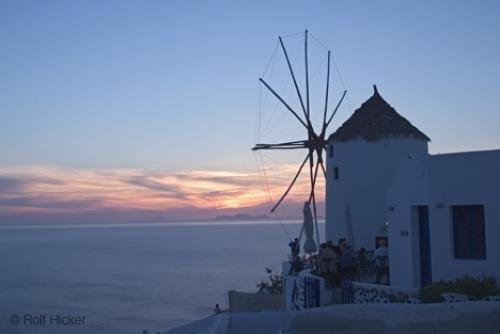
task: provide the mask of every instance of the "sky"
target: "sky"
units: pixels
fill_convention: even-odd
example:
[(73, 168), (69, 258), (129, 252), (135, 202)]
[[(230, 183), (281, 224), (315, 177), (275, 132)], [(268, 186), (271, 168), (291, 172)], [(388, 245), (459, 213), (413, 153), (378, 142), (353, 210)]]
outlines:
[[(293, 175), (301, 159), (288, 154), (268, 164), (271, 188), (270, 193), (263, 183), (261, 167), (250, 150), (255, 143), (260, 89), (258, 83), (275, 48), (278, 35), (293, 36), (284, 40), (291, 45), (303, 36), (293, 34), (307, 30), (332, 51), (341, 76), (333, 78), (335, 94), (346, 88), (348, 98), (335, 118), (331, 131), (340, 125), (372, 94), (372, 85), (376, 84), (382, 96), (400, 113), (431, 138), (430, 151), (434, 153), (492, 149), (500, 148), (500, 112), (497, 101), (500, 90), (500, 1), (490, 1), (251, 1), (0, 1), (0, 218), (0, 222), (152, 220), (203, 219), (221, 214), (245, 213), (258, 214), (265, 213)], [(304, 196), (307, 182), (300, 181), (290, 200), (299, 203)], [(275, 62), (285, 64), (282, 55), (276, 53)]]

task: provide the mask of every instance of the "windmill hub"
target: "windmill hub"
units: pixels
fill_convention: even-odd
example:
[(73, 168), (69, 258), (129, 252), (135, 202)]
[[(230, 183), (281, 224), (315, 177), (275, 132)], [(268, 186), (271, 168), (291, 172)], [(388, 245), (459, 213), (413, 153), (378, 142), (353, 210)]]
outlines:
[(306, 146), (309, 150), (313, 150), (320, 151), (323, 149), (326, 143), (324, 139), (315, 135), (307, 141)]

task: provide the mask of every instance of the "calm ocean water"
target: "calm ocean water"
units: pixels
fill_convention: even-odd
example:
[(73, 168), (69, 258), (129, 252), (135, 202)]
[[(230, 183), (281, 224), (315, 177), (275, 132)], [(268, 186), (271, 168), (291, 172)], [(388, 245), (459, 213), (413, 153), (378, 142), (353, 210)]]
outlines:
[[(0, 333), (142, 333), (145, 328), (154, 334), (212, 314), (215, 303), (225, 306), (227, 290), (256, 291), (256, 283), (265, 277), (265, 267), (269, 266), (279, 272), (281, 264), (288, 254), (288, 238), (279, 223), (238, 223), (73, 225), (69, 226), (46, 225), (40, 226), (0, 226)], [(65, 315), (86, 316), (84, 325), (62, 325), (49, 324), (49, 316)], [(300, 224), (284, 224), (293, 237), (299, 233)], [(42, 319), (46, 315), (45, 324), (34, 325), (36, 319)], [(32, 316), (32, 324), (25, 323), (24, 315)], [(15, 324), (15, 315), (20, 316), (20, 324)]]

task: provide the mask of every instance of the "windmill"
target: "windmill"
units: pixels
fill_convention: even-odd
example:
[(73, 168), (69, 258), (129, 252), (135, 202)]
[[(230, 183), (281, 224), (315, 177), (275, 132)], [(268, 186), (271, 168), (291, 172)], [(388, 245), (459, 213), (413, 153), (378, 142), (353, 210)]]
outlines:
[[(323, 151), (326, 152), (327, 140), (326, 136), (327, 130), (346, 95), (347, 91), (344, 90), (339, 100), (329, 116), (328, 103), (330, 80), (330, 63), (331, 53), (329, 49), (327, 52), (327, 65), (325, 99), (320, 129), (315, 130), (311, 119), (309, 81), (308, 44), (308, 33), (307, 29), (304, 33), (305, 85), (305, 98), (299, 87), (298, 82), (285, 45), (281, 36), (277, 39), (281, 48), (300, 103), (300, 111), (294, 110), (286, 100), (262, 78), (258, 80), (302, 126), (306, 133), (306, 139), (276, 143), (257, 143), (252, 149), (253, 151), (266, 150), (306, 150), (306, 155), (295, 175), (286, 189), (279, 199), (271, 208), (271, 213), (275, 212), (280, 205), (285, 199), (294, 186), (297, 180), (307, 163), (309, 164), (310, 187), (309, 194), (306, 203), (312, 204), (313, 217), (315, 226), (317, 243), (319, 244), (318, 220), (316, 202), (315, 188), (317, 181), (320, 166), (326, 180), (326, 172), (323, 159)], [(304, 230), (303, 225), (299, 238), (300, 239)]]

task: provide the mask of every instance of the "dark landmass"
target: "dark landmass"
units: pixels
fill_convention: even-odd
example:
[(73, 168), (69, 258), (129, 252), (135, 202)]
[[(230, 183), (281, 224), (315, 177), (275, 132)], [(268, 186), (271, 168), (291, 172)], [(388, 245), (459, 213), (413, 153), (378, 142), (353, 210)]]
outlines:
[(255, 221), (272, 220), (272, 218), (266, 215), (258, 215), (240, 214), (236, 214), (234, 215), (222, 215), (218, 216), (213, 219), (215, 221)]

